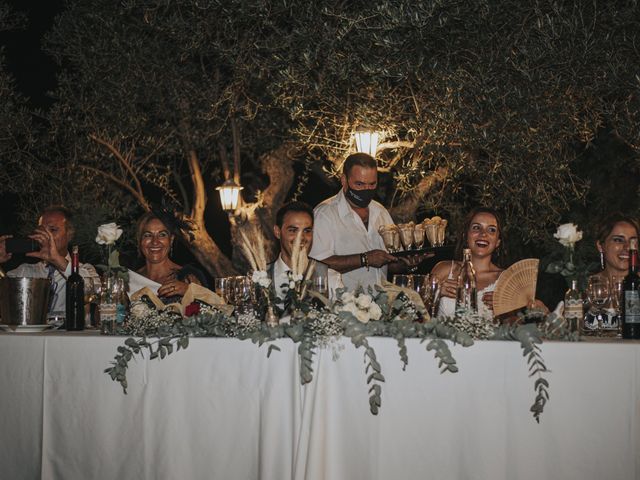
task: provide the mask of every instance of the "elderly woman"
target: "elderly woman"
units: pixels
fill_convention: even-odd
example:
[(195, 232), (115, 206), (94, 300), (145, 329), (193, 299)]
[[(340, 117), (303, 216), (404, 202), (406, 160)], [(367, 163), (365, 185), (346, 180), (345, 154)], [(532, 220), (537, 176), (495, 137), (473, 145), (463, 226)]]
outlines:
[[(601, 271), (589, 278), (607, 279), (611, 288), (612, 295), (616, 294), (615, 289), (616, 282), (620, 282), (628, 273), (629, 263), (629, 242), (631, 238), (639, 238), (640, 227), (636, 219), (617, 213), (610, 215), (602, 222), (597, 231), (596, 247), (599, 253), (600, 259)], [(605, 312), (602, 318), (602, 329), (617, 330), (617, 322), (616, 313), (610, 298), (604, 308)], [(593, 329), (597, 330), (594, 316), (588, 312), (585, 319), (585, 330)]]
[[(502, 271), (500, 260), (504, 251), (504, 235), (499, 214), (493, 209), (486, 207), (478, 207), (471, 211), (465, 219), (458, 241), (456, 249), (456, 258), (461, 258), (463, 248), (469, 248), (471, 252), (471, 259), (476, 272), (476, 283), (478, 298), (478, 313), (485, 317), (492, 317), (493, 292), (495, 288), (495, 284)], [(455, 312), (455, 307), (457, 288), (457, 278), (463, 262), (452, 260), (436, 264), (431, 273), (439, 280), (441, 298), (438, 312), (438, 316), (453, 316)]]
[(130, 290), (135, 291), (140, 285), (149, 287), (157, 290), (157, 294), (166, 302), (179, 301), (186, 291), (190, 282), (206, 286), (206, 278), (200, 270), (190, 265), (180, 266), (171, 260), (172, 247), (175, 237), (168, 218), (162, 219), (153, 212), (148, 212), (139, 219), (137, 227), (137, 234), (138, 248), (145, 261), (145, 265), (135, 272), (145, 278), (131, 283), (138, 283), (135, 288), (130, 284)]

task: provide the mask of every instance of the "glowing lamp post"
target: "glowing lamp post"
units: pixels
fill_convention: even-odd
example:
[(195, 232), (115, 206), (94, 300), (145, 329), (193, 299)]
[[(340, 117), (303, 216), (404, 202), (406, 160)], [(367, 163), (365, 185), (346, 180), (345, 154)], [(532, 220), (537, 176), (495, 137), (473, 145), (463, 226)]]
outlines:
[(227, 211), (231, 211), (235, 210), (238, 206), (239, 198), (239, 194), (243, 187), (236, 184), (232, 179), (228, 179), (220, 186), (215, 189), (219, 191), (222, 206), (223, 210)]
[(366, 131), (362, 130), (363, 131), (356, 131), (355, 135), (356, 143), (356, 147), (357, 151), (362, 153), (366, 153), (370, 155), (375, 158), (377, 150), (379, 135), (377, 132)]

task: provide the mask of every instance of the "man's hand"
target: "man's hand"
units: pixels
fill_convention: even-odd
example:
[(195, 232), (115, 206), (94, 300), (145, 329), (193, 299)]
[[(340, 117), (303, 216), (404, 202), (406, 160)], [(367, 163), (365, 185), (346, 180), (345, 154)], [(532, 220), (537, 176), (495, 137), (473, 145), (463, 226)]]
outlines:
[(2, 235), (4, 236), (0, 236), (0, 263), (4, 263), (8, 261), (12, 258), (12, 254), (6, 252), (6, 241), (8, 238), (12, 238), (12, 235)]
[(39, 251), (25, 254), (26, 256), (38, 258), (56, 267), (56, 269), (62, 272), (66, 269), (68, 263), (67, 259), (58, 252), (52, 233), (40, 225), (32, 234), (27, 237), (35, 240), (40, 243), (41, 247)]
[(369, 266), (379, 268), (387, 264), (399, 261), (399, 258), (394, 256), (390, 254), (384, 250), (377, 249), (366, 252), (367, 257), (367, 261)]

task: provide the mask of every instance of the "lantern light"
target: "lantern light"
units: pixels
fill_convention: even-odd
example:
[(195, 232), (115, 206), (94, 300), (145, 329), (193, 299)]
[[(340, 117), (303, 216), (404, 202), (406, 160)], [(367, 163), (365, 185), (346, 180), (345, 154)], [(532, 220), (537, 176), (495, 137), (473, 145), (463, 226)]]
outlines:
[(231, 211), (235, 210), (238, 206), (239, 200), (239, 194), (243, 187), (236, 184), (233, 179), (228, 179), (220, 186), (215, 189), (219, 191), (222, 206), (223, 210), (227, 211)]
[(357, 151), (362, 153), (366, 153), (370, 155), (375, 158), (377, 151), (378, 142), (379, 136), (378, 132), (374, 132), (362, 130), (362, 131), (355, 131), (356, 147)]

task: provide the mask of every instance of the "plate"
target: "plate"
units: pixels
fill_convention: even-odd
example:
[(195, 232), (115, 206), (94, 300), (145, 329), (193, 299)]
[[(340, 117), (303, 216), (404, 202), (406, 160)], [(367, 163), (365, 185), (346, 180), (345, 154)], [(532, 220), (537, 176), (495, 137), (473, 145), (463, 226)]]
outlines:
[(428, 247), (420, 249), (415, 249), (407, 251), (402, 251), (391, 253), (393, 255), (399, 257), (403, 257), (433, 253), (437, 256), (442, 257), (452, 257), (454, 250), (454, 245), (446, 245), (439, 247)]
[(36, 333), (44, 331), (51, 328), (53, 326), (48, 324), (40, 325), (23, 325), (11, 326), (2, 324), (0, 327), (3, 331), (11, 332), (24, 333)]

